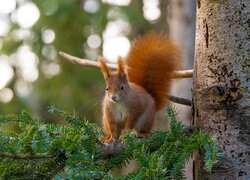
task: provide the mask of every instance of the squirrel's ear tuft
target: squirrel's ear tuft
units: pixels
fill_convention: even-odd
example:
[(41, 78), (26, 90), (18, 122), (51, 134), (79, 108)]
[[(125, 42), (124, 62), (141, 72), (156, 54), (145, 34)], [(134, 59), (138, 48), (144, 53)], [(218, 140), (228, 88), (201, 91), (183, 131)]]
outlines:
[(105, 59), (103, 57), (99, 56), (98, 55), (98, 60), (100, 63), (100, 68), (105, 80), (108, 81), (109, 77), (110, 77), (110, 73), (108, 68), (105, 62)]
[(117, 60), (118, 66), (118, 73), (120, 76), (120, 73), (124, 72), (123, 67), (123, 61), (121, 56), (118, 56), (118, 62)]
[(125, 83), (126, 81), (127, 83), (126, 75), (124, 69), (124, 64), (121, 56), (118, 56), (118, 73), (119, 77), (123, 79)]

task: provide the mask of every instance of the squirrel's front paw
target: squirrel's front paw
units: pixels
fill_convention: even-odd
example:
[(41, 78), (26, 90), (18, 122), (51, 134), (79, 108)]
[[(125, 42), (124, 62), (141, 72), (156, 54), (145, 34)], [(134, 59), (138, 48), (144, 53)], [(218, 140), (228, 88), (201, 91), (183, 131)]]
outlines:
[(102, 137), (101, 137), (100, 141), (102, 142), (100, 143), (112, 143), (116, 140), (109, 135), (107, 135)]
[(137, 131), (137, 135), (140, 139), (141, 138), (149, 137), (151, 134), (151, 132), (139, 131), (138, 133)]

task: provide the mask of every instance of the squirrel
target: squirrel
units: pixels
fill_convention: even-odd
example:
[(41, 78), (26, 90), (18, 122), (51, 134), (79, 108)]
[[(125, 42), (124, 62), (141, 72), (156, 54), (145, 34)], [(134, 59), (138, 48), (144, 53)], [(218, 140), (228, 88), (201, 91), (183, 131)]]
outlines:
[(179, 48), (167, 37), (160, 33), (152, 32), (134, 40), (124, 63), (122, 57), (118, 57), (118, 70), (114, 72), (109, 70), (103, 57), (99, 57), (100, 68), (106, 82), (106, 93), (104, 98), (102, 108), (103, 106), (103, 129), (105, 134), (101, 139), (101, 143), (111, 143), (118, 139), (127, 129), (135, 129), (139, 136), (146, 136), (150, 135), (155, 118), (155, 114), (162, 109), (166, 105), (171, 82), (171, 76), (174, 71), (180, 68), (181, 60), (181, 53)]

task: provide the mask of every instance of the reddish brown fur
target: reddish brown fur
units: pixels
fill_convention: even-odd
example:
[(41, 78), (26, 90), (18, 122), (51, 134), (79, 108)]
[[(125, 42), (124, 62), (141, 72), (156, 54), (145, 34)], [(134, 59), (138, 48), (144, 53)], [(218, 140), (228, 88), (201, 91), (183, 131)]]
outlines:
[(110, 72), (105, 63), (103, 58), (99, 58), (102, 72), (106, 81), (107, 88), (105, 97), (103, 103), (103, 128), (106, 135), (102, 138), (101, 142), (111, 142), (114, 140), (119, 138), (121, 134), (128, 129), (134, 129), (141, 135), (146, 136), (150, 134), (155, 117), (155, 112), (161, 109), (166, 104), (170, 80), (169, 76), (172, 71), (176, 70), (180, 61), (180, 53), (177, 47), (167, 38), (161, 34), (151, 33), (141, 38), (138, 38), (133, 44), (126, 61), (126, 69), (124, 69), (122, 58), (118, 57), (118, 72)]
[(156, 110), (162, 109), (166, 104), (168, 96), (168, 92), (170, 85), (170, 74), (175, 70), (180, 69), (181, 59), (181, 54), (179, 48), (168, 38), (162, 34), (156, 33), (150, 33), (145, 36), (137, 38), (133, 43), (130, 51), (128, 56), (126, 60), (126, 70), (129, 82), (132, 82), (141, 86), (153, 97), (156, 103)]
[(109, 77), (110, 75), (107, 65), (106, 67), (106, 65), (105, 61), (103, 57), (98, 57), (100, 64), (101, 71), (103, 74), (106, 81)]

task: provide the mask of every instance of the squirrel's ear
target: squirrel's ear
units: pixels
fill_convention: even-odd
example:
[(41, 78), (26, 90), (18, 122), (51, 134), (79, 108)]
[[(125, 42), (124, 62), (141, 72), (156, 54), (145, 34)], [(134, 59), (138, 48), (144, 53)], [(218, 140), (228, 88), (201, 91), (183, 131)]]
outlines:
[(124, 72), (123, 65), (123, 61), (121, 56), (118, 56), (118, 62), (117, 60), (118, 66), (118, 73), (119, 75)]
[(124, 66), (123, 61), (121, 56), (119, 56), (118, 59), (118, 73), (119, 77), (123, 79), (125, 83), (126, 81), (127, 83), (126, 75), (124, 70)]
[(99, 56), (98, 55), (98, 59), (100, 63), (100, 68), (105, 80), (108, 81), (108, 80), (110, 76), (109, 70), (105, 62), (105, 59), (103, 57)]

